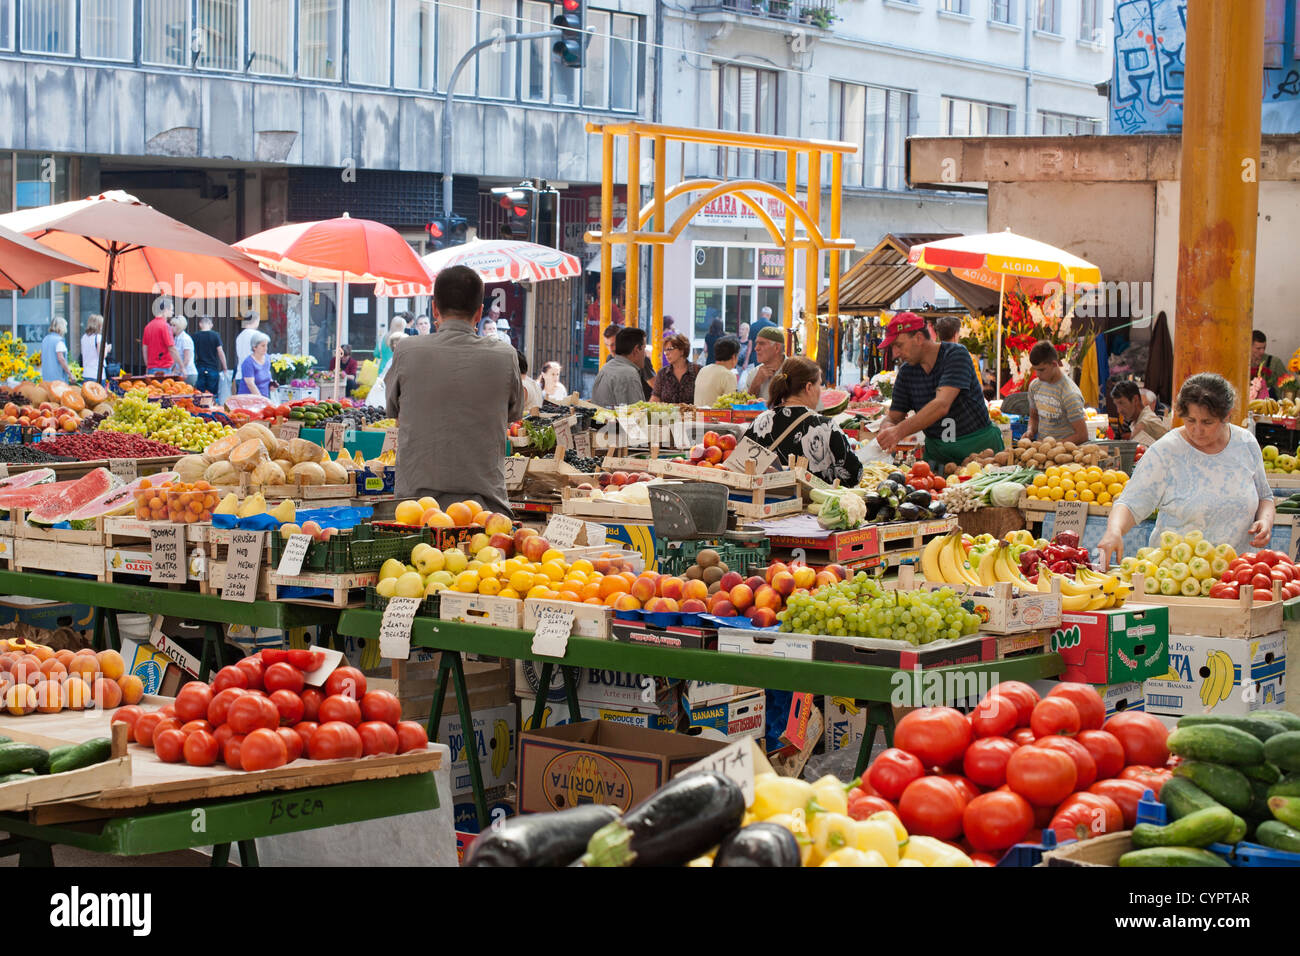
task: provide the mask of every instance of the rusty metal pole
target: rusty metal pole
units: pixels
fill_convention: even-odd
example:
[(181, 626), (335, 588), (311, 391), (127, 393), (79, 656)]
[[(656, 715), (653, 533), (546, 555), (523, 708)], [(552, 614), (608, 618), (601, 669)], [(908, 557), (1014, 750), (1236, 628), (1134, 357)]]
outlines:
[(1238, 390), (1238, 405), (1230, 420), (1242, 423), (1248, 401), (1248, 377), (1255, 283), (1265, 0), (1187, 0), (1184, 115), (1182, 135), (1178, 271), (1174, 328), (1174, 393), (1187, 377), (1203, 370), (1226, 377)]

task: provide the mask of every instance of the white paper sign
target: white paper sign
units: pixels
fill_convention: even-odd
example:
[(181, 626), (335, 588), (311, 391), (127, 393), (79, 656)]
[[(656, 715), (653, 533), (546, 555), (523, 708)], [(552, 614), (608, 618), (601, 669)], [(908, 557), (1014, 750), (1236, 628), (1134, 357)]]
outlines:
[(745, 798), (745, 806), (751, 806), (754, 800), (754, 778), (755, 774), (754, 743), (751, 739), (747, 738), (730, 745), (683, 770), (683, 774), (695, 771), (713, 771), (729, 778), (740, 787)]
[(572, 418), (557, 419), (553, 424), (557, 449), (573, 447)]
[(382, 443), (381, 453), (391, 451), (396, 452), (398, 445), (398, 428), (389, 428), (384, 430), (383, 445)]
[(724, 463), (725, 468), (742, 474), (747, 472), (746, 464), (750, 461), (754, 462), (754, 474), (759, 475), (764, 474), (777, 461), (777, 454), (746, 437), (740, 439), (736, 447)]
[(588, 546), (604, 546), (607, 542), (607, 528), (601, 524), (590, 522), (585, 522), (585, 541)]
[(341, 422), (331, 422), (325, 424), (323, 446), (325, 450), (335, 454), (342, 450), (345, 442), (345, 425)]
[(526, 474), (528, 459), (520, 457), (507, 457), (504, 462), (505, 478), (505, 483), (507, 490), (517, 490), (521, 488)]
[(265, 531), (234, 530), (231, 535), (226, 570), (226, 581), (222, 595), (223, 599), (250, 603), (256, 600), (261, 567)]
[(543, 607), (538, 610), (539, 619), (531, 646), (532, 653), (546, 657), (563, 658), (567, 651), (567, 644), (574, 621), (574, 612), (551, 607)]
[(1088, 513), (1088, 503), (1080, 501), (1069, 501), (1061, 500), (1055, 504), (1055, 521), (1053, 531), (1054, 536), (1064, 531), (1072, 531), (1076, 533), (1082, 538), (1087, 521)]
[(161, 618), (157, 618), (149, 642), (187, 673), (196, 678), (200, 675), (201, 668), (201, 662), (173, 640), (167, 637), (161, 628)]
[(389, 599), (383, 613), (379, 635), (381, 658), (405, 660), (410, 656), (410, 639), (413, 620), (421, 602), (421, 598), (405, 597), (394, 597)]
[(152, 568), (149, 581), (156, 583), (184, 583), (186, 579), (186, 570), (183, 555), (182, 525), (174, 524), (164, 524), (150, 528)]
[(561, 550), (574, 547), (580, 534), (584, 532), (586, 524), (583, 520), (569, 515), (552, 515), (547, 524), (544, 535), (547, 541), (555, 548)]
[(277, 429), (277, 437), (281, 440), (286, 441), (290, 441), (300, 436), (302, 424), (301, 420), (286, 420), (279, 425)]
[(588, 458), (592, 456), (592, 437), (590, 431), (584, 431), (573, 435), (574, 442), (573, 446), (576, 454), (581, 457)]
[(109, 469), (112, 474), (125, 482), (130, 482), (135, 480), (138, 476), (137, 461), (132, 458), (116, 458), (109, 460)]
[(302, 563), (313, 540), (312, 534), (292, 534), (285, 546), (279, 563), (276, 570), (277, 575), (295, 576), (301, 573)]

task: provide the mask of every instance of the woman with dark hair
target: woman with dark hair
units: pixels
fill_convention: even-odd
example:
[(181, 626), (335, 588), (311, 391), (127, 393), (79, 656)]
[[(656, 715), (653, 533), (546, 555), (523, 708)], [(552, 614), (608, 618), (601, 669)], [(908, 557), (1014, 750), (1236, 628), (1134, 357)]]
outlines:
[(1181, 535), (1196, 530), (1212, 543), (1229, 545), (1238, 552), (1269, 545), (1275, 513), (1274, 499), (1267, 480), (1260, 448), (1251, 432), (1227, 421), (1236, 404), (1236, 391), (1226, 379), (1208, 372), (1189, 377), (1179, 391), (1174, 405), (1184, 424), (1150, 445), (1121, 494), (1116, 498), (1105, 534), (1098, 544), (1104, 566), (1123, 557), (1123, 536), (1139, 521), (1158, 511), (1158, 517), (1149, 543), (1158, 548), (1161, 532), (1172, 531)]
[(758, 416), (746, 431), (746, 437), (776, 453), (782, 463), (791, 455), (807, 459), (809, 471), (828, 482), (838, 480), (845, 486), (855, 486), (861, 477), (862, 464), (853, 452), (846, 436), (830, 419), (817, 413), (821, 396), (821, 370), (816, 363), (802, 356), (795, 356), (785, 360), (769, 384), (769, 409)]
[(651, 400), (672, 404), (693, 404), (696, 378), (700, 370), (700, 366), (690, 361), (690, 344), (685, 335), (677, 334), (669, 338), (664, 345), (664, 362), (654, 379)]
[(714, 317), (710, 323), (705, 335), (705, 364), (711, 364), (715, 361), (714, 354), (714, 348), (716, 341), (725, 335), (724, 325), (721, 317)]

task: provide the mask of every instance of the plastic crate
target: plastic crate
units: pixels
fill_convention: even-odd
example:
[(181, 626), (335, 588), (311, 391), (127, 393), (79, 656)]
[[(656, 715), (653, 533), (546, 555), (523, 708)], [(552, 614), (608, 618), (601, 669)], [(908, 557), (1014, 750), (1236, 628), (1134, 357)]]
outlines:
[(1012, 415), (1008, 415), (1010, 431), (1013, 441), (1017, 441), (1024, 435), (1027, 430), (1029, 422), (1027, 416)]
[[(1209, 845), (1208, 849), (1226, 860), (1229, 864), (1239, 867), (1300, 867), (1300, 854), (1271, 848), (1259, 844), (1243, 841), (1233, 845), (1218, 843)], [(1147, 790), (1138, 804), (1137, 823), (1149, 823), (1162, 826), (1168, 821), (1167, 809), (1155, 796), (1152, 790)]]
[(657, 565), (661, 574), (681, 575), (694, 564), (699, 553), (705, 549), (717, 550), (721, 559), (730, 569), (746, 575), (750, 567), (765, 566), (770, 563), (771, 546), (769, 540), (764, 538), (751, 542), (738, 542), (725, 539), (713, 539), (678, 541), (656, 538), (655, 547)]
[(1131, 475), (1135, 464), (1135, 456), (1138, 442), (1130, 440), (1098, 440), (1091, 443), (1101, 448), (1108, 454), (1112, 468), (1117, 468)]
[[(314, 541), (309, 544), (302, 563), (302, 570), (333, 574), (344, 574), (352, 571), (350, 553), (353, 533), (344, 531), (334, 533), (326, 542)], [(271, 535), (271, 570), (278, 568), (287, 542), (278, 532)]]
[(381, 469), (381, 473), (377, 475), (368, 468), (364, 470), (353, 472), (357, 496), (361, 497), (375, 495), (390, 495), (394, 493), (396, 468), (389, 466)]

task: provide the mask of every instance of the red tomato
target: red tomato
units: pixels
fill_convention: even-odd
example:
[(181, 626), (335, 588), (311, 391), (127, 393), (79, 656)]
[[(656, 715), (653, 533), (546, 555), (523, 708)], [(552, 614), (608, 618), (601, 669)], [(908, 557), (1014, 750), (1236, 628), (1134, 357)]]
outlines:
[(362, 722), (361, 708), (356, 699), (342, 695), (333, 695), (326, 698), (321, 704), (319, 710), (319, 720), (322, 725), (330, 722), (341, 721), (356, 726)]
[(979, 786), (990, 788), (1002, 787), (1006, 780), (1006, 766), (1018, 745), (1005, 737), (986, 737), (975, 741), (968, 747), (963, 759), (963, 772), (968, 779)]
[(1248, 566), (1240, 569), (1234, 573), (1233, 577), (1235, 582), (1239, 585), (1246, 585), (1251, 583), (1254, 576), (1254, 570)]
[[(219, 747), (224, 747), (225, 742), (235, 733), (228, 723), (216, 727), (213, 731), (213, 735), (217, 740)], [(218, 759), (220, 759), (220, 749), (219, 754)]]
[(264, 689), (264, 665), (260, 657), (246, 657), (235, 663), (237, 667), (243, 671), (247, 680), (247, 687), (251, 689)]
[(1130, 829), (1136, 824), (1137, 806), (1147, 787), (1136, 780), (1108, 779), (1097, 781), (1089, 788), (1089, 792), (1111, 798), (1122, 812), (1124, 828)]
[(304, 719), (304, 706), (301, 698), (291, 690), (281, 689), (273, 692), (270, 697), (270, 702), (276, 707), (279, 714), (279, 724), (285, 726), (292, 726)]
[(318, 715), (320, 703), (324, 700), (325, 694), (319, 688), (309, 687), (303, 690), (300, 695), (304, 706), (304, 719), (312, 721), (316, 720)]
[(1034, 824), (1034, 813), (1029, 803), (1019, 794), (1008, 791), (995, 791), (981, 795), (970, 801), (963, 812), (962, 825), (967, 839), (974, 848), (981, 851), (998, 852), (1003, 851), (1023, 840)]
[(312, 734), (308, 743), (308, 755), (310, 759), (318, 760), (344, 758), (358, 758), (363, 756), (363, 742), (355, 726), (341, 721), (332, 721), (321, 724)]
[(153, 745), (159, 759), (164, 762), (171, 763), (179, 762), (181, 759), (186, 736), (179, 728), (169, 728), (157, 731), (154, 735)]
[(1024, 727), (1019, 727), (1009, 735), (1009, 739), (1018, 746), (1024, 746), (1033, 744), (1036, 739), (1033, 730), (1026, 726)]
[(110, 723), (123, 722), (127, 724), (131, 729), (132, 733), (128, 734), (128, 738), (132, 737), (135, 722), (144, 712), (142, 708), (137, 705), (127, 705), (116, 710), (110, 722)]
[(940, 774), (940, 778), (946, 780), (954, 786), (967, 802), (980, 795), (981, 791), (977, 785), (962, 775), (954, 773)]
[(182, 687), (177, 695), (175, 705), (176, 716), (183, 722), (206, 718), (209, 706), (214, 695), (212, 688), (205, 683), (194, 681), (186, 684)]
[(284, 662), (288, 662), (290, 658), (290, 651), (282, 648), (276, 649), (265, 649), (259, 652), (257, 656), (260, 656), (266, 668), (268, 668), (277, 663)]
[(1049, 692), (1048, 697), (1062, 697), (1074, 703), (1080, 717), (1080, 730), (1100, 729), (1105, 719), (1105, 706), (1101, 697), (1091, 685), (1085, 683), (1063, 682), (1056, 686)]
[(992, 737), (1004, 737), (1017, 727), (1019, 720), (1019, 709), (1016, 702), (1012, 698), (1000, 693), (989, 692), (979, 703), (970, 716), (973, 736), (977, 738)]
[(1152, 790), (1155, 796), (1159, 797), (1163, 785), (1172, 775), (1171, 771), (1163, 769), (1157, 769), (1142, 765), (1129, 765), (1119, 775), (1118, 779), (1125, 780), (1132, 780), (1141, 784), (1147, 789)]
[(152, 747), (152, 737), (157, 726), (164, 718), (159, 712), (151, 712), (140, 715), (133, 725), (133, 734), (135, 741), (143, 746)]
[(356, 668), (349, 666), (342, 666), (334, 670), (327, 678), (324, 687), (325, 695), (330, 696), (340, 695), (349, 697), (358, 702), (366, 693), (366, 680), (364, 674)]
[(183, 748), (183, 755), (187, 764), (194, 766), (209, 766), (215, 763), (220, 750), (220, 746), (215, 736), (207, 731), (199, 730), (186, 736)]
[(865, 778), (873, 789), (883, 798), (896, 802), (909, 784), (914, 780), (924, 776), (925, 769), (920, 760), (914, 755), (894, 746), (879, 754), (867, 770)]
[(401, 721), (396, 725), (399, 741), (398, 753), (405, 753), (409, 751), (424, 750), (428, 745), (428, 739), (425, 725), (414, 721)]
[(305, 752), (311, 737), (319, 725), (313, 721), (301, 721), (292, 728), (299, 736), (303, 746), (303, 751)]
[(900, 819), (908, 833), (925, 835), (947, 840), (960, 836), (962, 829), (962, 816), (967, 803), (961, 792), (950, 782), (940, 777), (928, 776), (912, 781), (904, 791), (898, 805)]
[(1011, 789), (1022, 796), (1036, 807), (1054, 807), (1074, 790), (1077, 772), (1074, 760), (1064, 752), (1036, 746), (1021, 746), (1011, 757), (1007, 765), (1007, 782)]
[(1076, 766), (1075, 789), (1087, 789), (1097, 778), (1097, 770), (1095, 762), (1087, 748), (1075, 739), (1057, 735), (1040, 738), (1036, 741), (1036, 746), (1063, 751), (1070, 755)]
[(187, 736), (195, 732), (202, 731), (212, 733), (213, 729), (212, 725), (205, 719), (197, 719), (186, 722), (180, 729)]
[(174, 717), (176, 716), (174, 704), (168, 704), (159, 709), (158, 713), (165, 717)]
[(363, 755), (386, 754), (395, 754), (399, 745), (399, 739), (396, 731), (392, 725), (382, 721), (367, 721), (360, 724), (357, 729), (362, 739), (363, 747)]
[(360, 704), (363, 716), (366, 721), (381, 721), (394, 726), (401, 721), (401, 704), (398, 698), (390, 692), (381, 690), (368, 691), (362, 698)]
[(307, 673), (317, 670), (324, 664), (324, 655), (323, 651), (310, 649), (294, 649), (288, 651), (288, 662), (296, 668)]
[(269, 666), (263, 676), (263, 683), (268, 693), (273, 693), (278, 690), (287, 690), (297, 694), (303, 689), (304, 683), (302, 672), (295, 668), (287, 662), (280, 662)]
[[(897, 814), (897, 808), (895, 804), (879, 796), (866, 793), (859, 788), (853, 788), (848, 795), (848, 815), (855, 820), (864, 820), (876, 812), (887, 811)], [(402, 724), (399, 724), (399, 737)], [(406, 748), (399, 751), (406, 752)]]
[(231, 705), (226, 719), (236, 734), (250, 735), (256, 729), (273, 729), (279, 726), (280, 720), (279, 709), (268, 699), (252, 695), (245, 695), (235, 700)]
[(235, 769), (242, 769), (241, 758), (241, 749), (245, 736), (231, 733), (222, 746), (222, 760), (228, 766)]
[(1236, 599), (1239, 594), (1238, 588), (1235, 582), (1231, 584), (1219, 583), (1211, 586), (1209, 597), (1217, 599)]
[(1270, 574), (1271, 569), (1271, 565), (1263, 561), (1257, 561), (1252, 565), (1252, 569), (1256, 575), (1262, 575), (1266, 576)]
[(1086, 840), (1109, 833), (1117, 832), (1123, 829), (1123, 815), (1118, 805), (1109, 797), (1086, 792), (1076, 792), (1068, 797), (1058, 809), (1051, 821), (1050, 828), (1055, 831), (1058, 842), (1070, 839)]
[(1029, 726), (1032, 710), (1041, 697), (1032, 687), (1022, 681), (1001, 681), (989, 690), (988, 695), (997, 693), (1010, 698), (1016, 704), (1018, 715), (1017, 726), (1024, 727)]
[(942, 767), (961, 756), (970, 742), (971, 726), (964, 716), (955, 709), (946, 707), (924, 707), (908, 713), (896, 725), (894, 736), (894, 745), (915, 755), (925, 767)]
[(242, 744), (240, 755), (240, 765), (244, 771), (253, 771), (274, 769), (285, 764), (288, 758), (288, 752), (285, 742), (276, 731), (262, 727), (254, 730), (246, 736)]
[(284, 742), (287, 750), (287, 758), (286, 762), (290, 763), (299, 758), (305, 749), (304, 739), (291, 727), (279, 727), (276, 732)]
[(918, 478), (930, 478), (932, 473), (928, 463), (924, 461), (916, 461), (910, 469), (910, 473)]
[(217, 692), (209, 706), (207, 717), (208, 721), (216, 728), (226, 723), (229, 709), (232, 703), (240, 697), (246, 695), (247, 691), (239, 687), (231, 687)]
[(1153, 715), (1138, 711), (1121, 711), (1106, 721), (1103, 729), (1117, 737), (1124, 750), (1126, 765), (1138, 764), (1153, 767), (1162, 767), (1168, 759), (1169, 754), (1166, 744), (1168, 729)]
[(233, 665), (229, 665), (219, 670), (212, 682), (212, 690), (217, 694), (230, 687), (245, 689), (249, 686), (247, 673)]
[(1271, 592), (1272, 584), (1272, 579), (1268, 574), (1256, 572), (1252, 577), (1249, 583), (1258, 591), (1267, 591)]
[(1119, 740), (1111, 733), (1101, 730), (1082, 730), (1074, 738), (1086, 748), (1091, 755), (1096, 765), (1096, 780), (1104, 780), (1114, 777), (1123, 769), (1125, 761), (1123, 748)]
[(1080, 728), (1080, 718), (1079, 713), (1073, 702), (1063, 697), (1049, 697), (1040, 701), (1034, 708), (1031, 718), (1031, 728), (1037, 738), (1060, 734), (1075, 734)]

